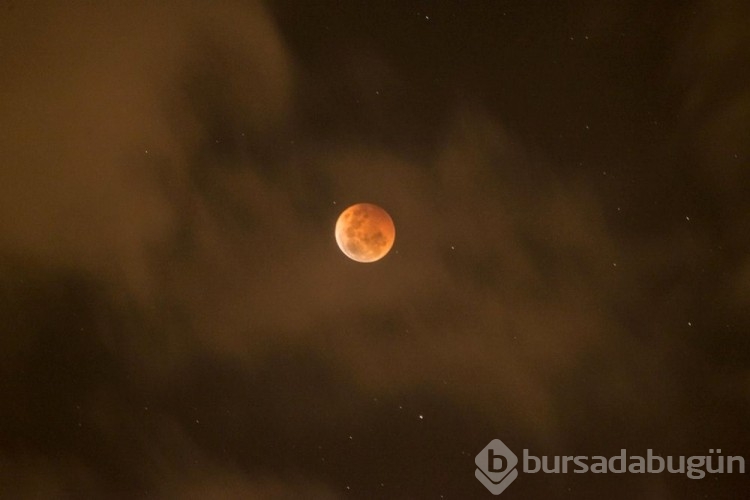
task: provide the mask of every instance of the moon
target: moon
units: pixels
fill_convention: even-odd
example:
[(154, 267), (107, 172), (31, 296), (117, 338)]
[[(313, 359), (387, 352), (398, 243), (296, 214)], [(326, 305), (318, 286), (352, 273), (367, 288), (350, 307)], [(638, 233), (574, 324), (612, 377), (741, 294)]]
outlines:
[(384, 209), (376, 205), (367, 203), (359, 203), (349, 207), (341, 213), (336, 223), (335, 236), (338, 246), (345, 255), (355, 261), (365, 263), (374, 262), (384, 257), (392, 248), (395, 238), (395, 228), (392, 218)]

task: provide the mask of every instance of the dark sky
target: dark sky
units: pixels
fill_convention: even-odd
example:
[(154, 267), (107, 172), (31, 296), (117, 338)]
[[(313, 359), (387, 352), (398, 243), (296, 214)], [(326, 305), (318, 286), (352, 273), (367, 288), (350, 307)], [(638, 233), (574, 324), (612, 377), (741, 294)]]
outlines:
[[(474, 456), (493, 438), (536, 455), (616, 455), (624, 447), (632, 454), (705, 455), (711, 448), (750, 459), (750, 141), (750, 3), (743, 0), (652, 1), (317, 1), (112, 2), (0, 1), (0, 496), (4, 498), (133, 498), (178, 499), (491, 498), (474, 476)], [(748, 476), (723, 474), (694, 481), (681, 474), (522, 474), (501, 498), (744, 498)], [(361, 200), (382, 205), (396, 221), (396, 244), (387, 258), (372, 264), (354, 263), (338, 250), (332, 231), (342, 209)]]

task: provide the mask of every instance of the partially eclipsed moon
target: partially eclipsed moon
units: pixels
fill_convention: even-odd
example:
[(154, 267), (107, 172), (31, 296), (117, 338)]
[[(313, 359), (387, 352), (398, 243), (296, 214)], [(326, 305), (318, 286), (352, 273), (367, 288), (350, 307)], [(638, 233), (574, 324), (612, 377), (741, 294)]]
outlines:
[(360, 203), (351, 206), (342, 212), (337, 221), (335, 231), (335, 235), (338, 246), (345, 255), (358, 262), (368, 263), (379, 260), (389, 252), (393, 245), (395, 237), (395, 229), (393, 221), (387, 212), (377, 205), (366, 203)]

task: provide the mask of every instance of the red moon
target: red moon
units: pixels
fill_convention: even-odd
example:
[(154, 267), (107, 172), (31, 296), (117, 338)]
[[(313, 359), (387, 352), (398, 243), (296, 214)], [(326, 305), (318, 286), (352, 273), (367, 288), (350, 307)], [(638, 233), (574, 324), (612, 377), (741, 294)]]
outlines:
[(384, 257), (392, 248), (395, 238), (395, 226), (389, 214), (379, 206), (367, 203), (359, 203), (349, 207), (341, 213), (336, 223), (335, 236), (338, 246), (347, 257), (358, 262), (367, 263), (374, 262)]

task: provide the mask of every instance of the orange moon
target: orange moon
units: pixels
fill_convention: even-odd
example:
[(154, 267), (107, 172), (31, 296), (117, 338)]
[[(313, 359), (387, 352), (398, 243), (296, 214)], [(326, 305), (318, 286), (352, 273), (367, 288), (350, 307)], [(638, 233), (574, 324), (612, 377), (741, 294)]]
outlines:
[(384, 257), (393, 246), (395, 238), (395, 226), (389, 214), (379, 206), (367, 203), (359, 203), (349, 207), (342, 212), (337, 221), (335, 229), (335, 238), (340, 249), (347, 257), (358, 262), (367, 263), (374, 262)]

